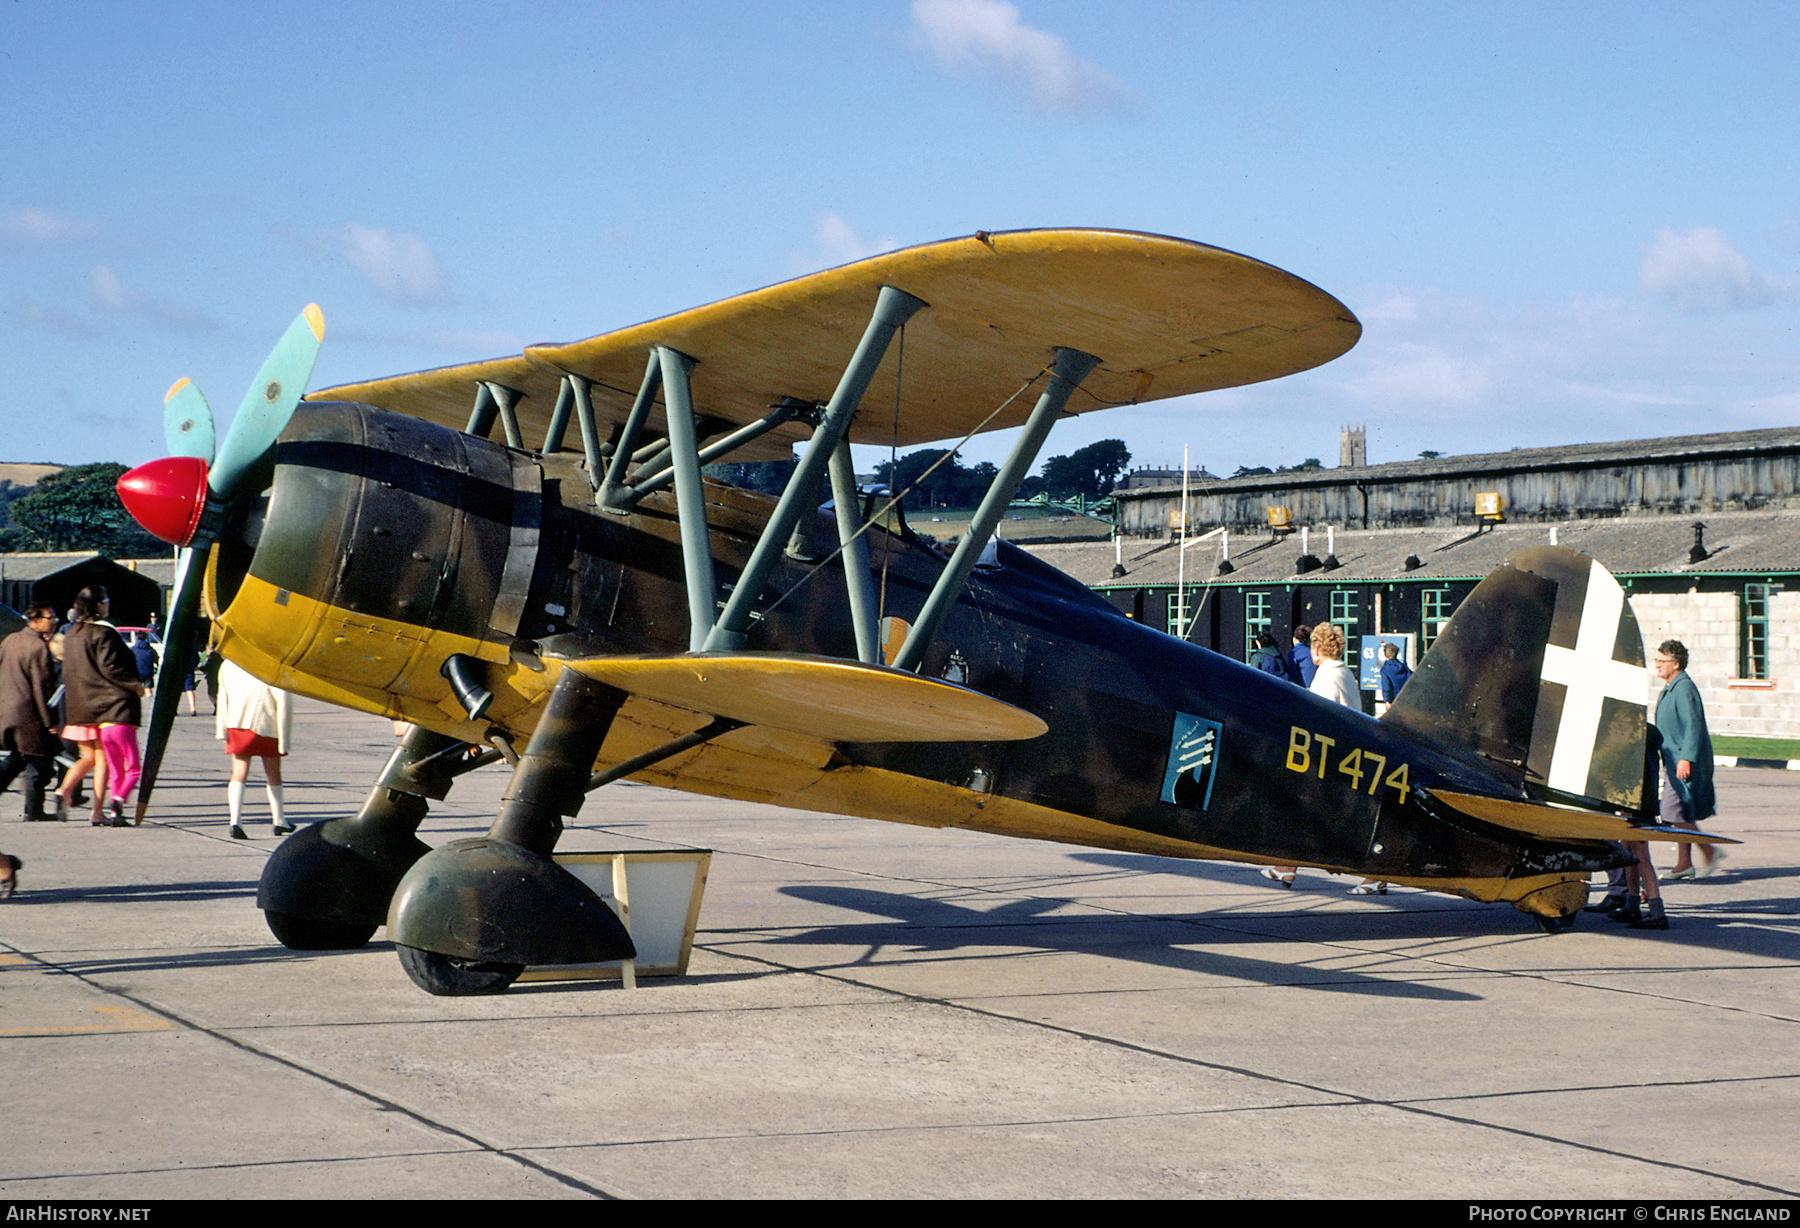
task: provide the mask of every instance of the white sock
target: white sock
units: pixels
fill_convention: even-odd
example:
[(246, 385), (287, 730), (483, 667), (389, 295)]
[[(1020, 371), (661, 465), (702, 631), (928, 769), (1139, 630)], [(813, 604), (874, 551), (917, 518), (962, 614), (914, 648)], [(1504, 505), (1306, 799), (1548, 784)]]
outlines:
[(266, 792), (272, 815), (272, 826), (281, 827), (286, 825), (283, 815), (284, 805), (284, 785), (266, 784)]
[(230, 815), (230, 822), (233, 827), (241, 826), (241, 820), (245, 783), (241, 781), (229, 781), (228, 786), (228, 803)]

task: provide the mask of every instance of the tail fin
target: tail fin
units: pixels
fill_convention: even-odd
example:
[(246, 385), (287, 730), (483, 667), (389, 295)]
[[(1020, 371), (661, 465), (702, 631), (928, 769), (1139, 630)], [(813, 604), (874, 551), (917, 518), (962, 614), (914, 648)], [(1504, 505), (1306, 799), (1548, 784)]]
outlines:
[(1620, 585), (1602, 565), (1571, 549), (1540, 545), (1514, 554), (1477, 586), (1459, 608), (1382, 720), (1400, 729), (1522, 768), (1529, 780), (1552, 791), (1648, 815), (1645, 796), (1645, 724), (1648, 686), (1640, 631)]

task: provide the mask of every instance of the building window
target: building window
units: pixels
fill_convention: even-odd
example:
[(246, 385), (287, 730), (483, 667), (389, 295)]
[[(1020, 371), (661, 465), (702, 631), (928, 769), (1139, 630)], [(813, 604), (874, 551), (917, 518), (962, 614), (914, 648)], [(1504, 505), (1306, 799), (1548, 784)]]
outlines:
[(1272, 595), (1267, 592), (1245, 592), (1245, 661), (1256, 649), (1256, 636), (1269, 630), (1272, 625)]
[(1450, 619), (1453, 612), (1451, 590), (1447, 588), (1422, 590), (1421, 625), (1421, 655), (1429, 649)]
[(1166, 605), (1166, 629), (1169, 634), (1181, 637), (1188, 629), (1188, 623), (1190, 614), (1189, 601), (1194, 590), (1177, 588), (1169, 593)]
[(1780, 590), (1780, 585), (1765, 583), (1745, 584), (1741, 613), (1739, 677), (1747, 679), (1765, 679), (1769, 677), (1769, 601), (1771, 594)]
[(1360, 593), (1356, 590), (1340, 590), (1330, 592), (1330, 622), (1342, 632), (1346, 643), (1345, 662), (1354, 672), (1358, 667), (1360, 658), (1358, 635), (1358, 628), (1360, 621)]

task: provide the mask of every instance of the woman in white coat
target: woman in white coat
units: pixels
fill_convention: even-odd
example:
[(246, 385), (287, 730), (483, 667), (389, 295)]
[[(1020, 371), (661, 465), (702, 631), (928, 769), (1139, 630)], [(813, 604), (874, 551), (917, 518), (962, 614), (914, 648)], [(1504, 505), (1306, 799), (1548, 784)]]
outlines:
[(281, 759), (289, 750), (292, 728), (291, 698), (287, 692), (266, 685), (234, 663), (226, 660), (220, 667), (215, 736), (225, 741), (225, 750), (233, 761), (228, 793), (231, 838), (248, 839), (242, 823), (243, 799), (252, 758), (262, 759), (274, 835), (282, 836), (296, 829), (285, 821)]
[[(1360, 688), (1355, 677), (1344, 662), (1345, 638), (1340, 629), (1331, 624), (1321, 624), (1311, 632), (1310, 653), (1316, 669), (1307, 689), (1336, 703), (1361, 710)], [(1263, 869), (1263, 876), (1289, 889), (1294, 885), (1297, 866), (1275, 866)], [(1350, 894), (1386, 894), (1386, 884), (1375, 880), (1365, 880), (1363, 884), (1350, 888)]]

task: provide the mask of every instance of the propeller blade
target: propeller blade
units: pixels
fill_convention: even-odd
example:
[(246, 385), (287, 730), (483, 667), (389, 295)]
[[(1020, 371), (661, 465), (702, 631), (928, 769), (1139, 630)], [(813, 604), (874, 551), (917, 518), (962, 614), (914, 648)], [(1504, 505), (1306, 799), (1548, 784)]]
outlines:
[(311, 374), (324, 332), (324, 316), (316, 304), (309, 305), (285, 332), (259, 371), (220, 446), (209, 475), (209, 486), (220, 496), (229, 499), (242, 476), (273, 443), (287, 424)]
[(154, 693), (134, 819), (140, 825), (149, 804), (184, 687), (176, 684), (180, 670), (193, 665), (205, 569), (212, 547), (183, 550), (180, 556), (163, 647), (163, 669)]
[(197, 386), (185, 377), (176, 382), (165, 396), (164, 421), (165, 443), (171, 456), (199, 458), (210, 466), (215, 454), (215, 425), (209, 405)]

